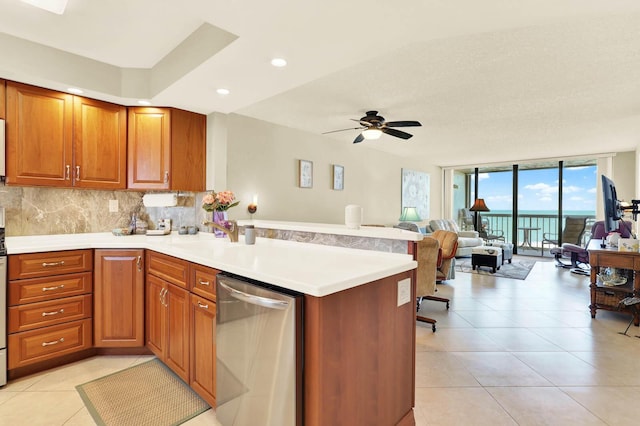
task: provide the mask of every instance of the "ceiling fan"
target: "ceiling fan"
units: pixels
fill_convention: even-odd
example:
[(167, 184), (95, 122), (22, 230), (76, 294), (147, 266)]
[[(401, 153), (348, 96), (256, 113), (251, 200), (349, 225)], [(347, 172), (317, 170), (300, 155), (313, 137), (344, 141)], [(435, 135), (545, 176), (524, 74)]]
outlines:
[(417, 121), (394, 121), (386, 122), (383, 116), (378, 115), (378, 111), (367, 111), (365, 116), (359, 119), (350, 119), (360, 123), (361, 127), (350, 128), (331, 131), (322, 134), (325, 134), (357, 129), (362, 129), (362, 131), (355, 139), (353, 143), (359, 143), (366, 139), (378, 139), (383, 133), (406, 140), (412, 137), (413, 135), (406, 132), (394, 129), (394, 127), (414, 127), (421, 126), (421, 123)]

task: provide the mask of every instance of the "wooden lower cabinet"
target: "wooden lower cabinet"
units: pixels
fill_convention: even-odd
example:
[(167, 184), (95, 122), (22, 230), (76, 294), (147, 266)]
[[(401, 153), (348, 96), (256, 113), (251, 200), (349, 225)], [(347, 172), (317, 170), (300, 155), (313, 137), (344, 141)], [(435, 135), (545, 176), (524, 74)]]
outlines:
[(145, 345), (144, 336), (144, 250), (102, 250), (96, 249), (94, 255), (94, 347), (141, 347)]
[(189, 292), (185, 289), (181, 288), (151, 274), (147, 274), (146, 293), (146, 323), (147, 347), (180, 377), (189, 384), (189, 321), (190, 305)]
[(215, 302), (191, 293), (191, 340), (190, 344), (191, 366), (191, 375), (190, 386), (212, 407), (216, 407), (216, 340), (215, 336), (216, 318), (216, 306)]
[(46, 361), (50, 361), (92, 347), (92, 318), (93, 314), (92, 297), (92, 250), (70, 250), (61, 251), (10, 255), (8, 263), (8, 302), (7, 329), (8, 369), (13, 370)]
[(29, 365), (38, 362), (45, 361), (92, 347), (92, 319), (85, 319), (9, 335), (8, 339), (9, 357), (8, 366), (9, 370)]

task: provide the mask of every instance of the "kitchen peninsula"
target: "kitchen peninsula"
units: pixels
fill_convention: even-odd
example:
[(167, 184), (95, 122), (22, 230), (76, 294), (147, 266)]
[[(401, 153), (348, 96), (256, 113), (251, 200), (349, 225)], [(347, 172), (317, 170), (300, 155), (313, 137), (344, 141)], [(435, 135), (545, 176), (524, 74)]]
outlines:
[(90, 249), (141, 249), (166, 255), (196, 264), (286, 288), (304, 294), (304, 409), (304, 425), (333, 424), (414, 424), (413, 412), (415, 380), (415, 262), (409, 254), (390, 253), (263, 238), (258, 238), (255, 245), (245, 245), (242, 236), (239, 243), (230, 243), (228, 239), (216, 239), (211, 234), (152, 236), (132, 236), (116, 237), (107, 233), (14, 237), (7, 238), (8, 255)]

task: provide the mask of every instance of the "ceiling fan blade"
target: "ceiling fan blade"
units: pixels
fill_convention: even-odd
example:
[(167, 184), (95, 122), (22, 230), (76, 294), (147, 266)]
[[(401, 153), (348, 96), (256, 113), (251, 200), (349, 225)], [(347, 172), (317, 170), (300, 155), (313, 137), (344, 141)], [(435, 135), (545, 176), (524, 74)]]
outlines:
[(404, 139), (410, 139), (413, 135), (410, 134), (402, 131), (389, 128), (382, 128), (381, 131), (389, 135)]
[(335, 130), (321, 133), (324, 134), (328, 134), (338, 132), (357, 129), (362, 129), (362, 127), (356, 127), (354, 128), (349, 128), (337, 130)]
[(390, 122), (387, 122), (386, 125), (388, 127), (410, 127), (421, 126), (421, 123), (417, 121), (394, 121)]
[(355, 139), (353, 143), (356, 144), (354, 143), (359, 143), (363, 141), (364, 140), (364, 136), (360, 133)]

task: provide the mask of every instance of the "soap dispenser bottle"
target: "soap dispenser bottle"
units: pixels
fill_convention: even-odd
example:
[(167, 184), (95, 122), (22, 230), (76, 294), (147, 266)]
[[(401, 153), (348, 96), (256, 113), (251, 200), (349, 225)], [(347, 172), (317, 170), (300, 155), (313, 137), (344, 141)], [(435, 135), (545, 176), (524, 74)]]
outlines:
[(135, 234), (136, 232), (136, 226), (137, 218), (135, 213), (133, 213), (132, 216), (131, 221), (129, 226), (130, 234)]

